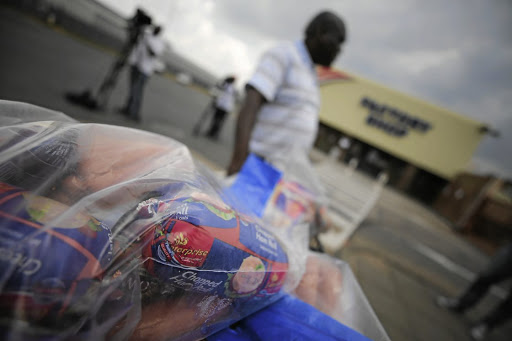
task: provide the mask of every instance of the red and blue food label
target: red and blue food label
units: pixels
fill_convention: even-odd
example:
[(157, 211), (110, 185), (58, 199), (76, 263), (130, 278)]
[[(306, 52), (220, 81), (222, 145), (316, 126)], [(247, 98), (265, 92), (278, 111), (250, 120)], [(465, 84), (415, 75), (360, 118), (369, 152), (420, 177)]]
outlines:
[[(61, 312), (85, 294), (94, 280), (99, 276), (111, 260), (112, 252), (112, 242), (109, 228), (96, 219), (83, 213), (69, 214), (68, 207), (51, 199), (40, 197), (5, 183), (0, 183), (0, 277), (4, 284), (0, 293), (2, 310), (15, 308), (35, 317)], [(56, 226), (48, 226), (54, 221)]]
[(265, 216), (271, 220), (276, 226), (283, 227), (295, 226), (299, 223), (312, 221), (314, 218), (315, 196), (313, 193), (298, 183), (293, 181), (286, 181), (281, 179), (275, 188), (266, 208)]
[(229, 207), (201, 199), (191, 197), (160, 203), (158, 214), (162, 214), (162, 220), (150, 228), (146, 237), (148, 243), (142, 254), (151, 259), (145, 263), (148, 271), (163, 280), (185, 290), (218, 295), (231, 298), (247, 298), (257, 296), (272, 295), (279, 292), (284, 282), (288, 268), (286, 255), (277, 239), (269, 232), (255, 223), (244, 220)]
[[(202, 297), (202, 303), (192, 303), (210, 311), (212, 299), (220, 306), (232, 305), (242, 316), (266, 305), (280, 297), (288, 268), (287, 256), (278, 240), (268, 231), (247, 218), (243, 218), (229, 207), (200, 193), (177, 199), (170, 195), (163, 200), (151, 199), (142, 202), (137, 209), (139, 223), (146, 219), (150, 222), (141, 238), (141, 242), (146, 243), (141, 256), (134, 254), (134, 261), (141, 261), (149, 276), (167, 286), (193, 294), (187, 297)], [(101, 289), (104, 271), (112, 262), (112, 236), (109, 228), (101, 222), (83, 212), (75, 212), (68, 207), (51, 199), (37, 196), (15, 187), (0, 182), (0, 279), (4, 284), (0, 293), (0, 309), (4, 312), (14, 312), (32, 321), (58, 321), (61, 314), (67, 312), (84, 313), (83, 309), (90, 307), (97, 291)], [(129, 294), (123, 286), (116, 295), (127, 301)]]

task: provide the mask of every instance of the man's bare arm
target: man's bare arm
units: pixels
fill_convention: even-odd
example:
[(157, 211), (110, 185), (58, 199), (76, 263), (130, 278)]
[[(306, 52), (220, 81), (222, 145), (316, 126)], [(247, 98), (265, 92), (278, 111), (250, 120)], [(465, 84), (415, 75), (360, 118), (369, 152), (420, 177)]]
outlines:
[(234, 150), (230, 164), (227, 170), (227, 174), (228, 176), (238, 172), (241, 168), (249, 153), (249, 141), (259, 111), (266, 99), (255, 88), (248, 86), (246, 90), (246, 97), (239, 114), (236, 129)]

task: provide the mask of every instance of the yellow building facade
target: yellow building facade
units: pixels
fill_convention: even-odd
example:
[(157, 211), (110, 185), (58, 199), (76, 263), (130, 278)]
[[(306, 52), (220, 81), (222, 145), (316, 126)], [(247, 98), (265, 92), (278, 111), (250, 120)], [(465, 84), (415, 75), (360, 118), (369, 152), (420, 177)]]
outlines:
[(466, 117), (456, 113), (348, 73), (330, 68), (319, 68), (318, 72), (320, 84), (322, 104), (320, 114), (321, 123), (342, 133), (376, 148), (417, 167), (450, 181), (460, 172), (465, 171), (473, 155), (485, 132), (486, 127), (483, 123)]

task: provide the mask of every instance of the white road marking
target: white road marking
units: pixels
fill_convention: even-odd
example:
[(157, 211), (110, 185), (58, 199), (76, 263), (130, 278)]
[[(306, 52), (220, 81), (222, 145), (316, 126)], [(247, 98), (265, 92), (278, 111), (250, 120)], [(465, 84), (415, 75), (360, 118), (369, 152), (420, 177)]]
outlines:
[[(451, 260), (445, 256), (436, 251), (431, 248), (419, 243), (413, 243), (413, 248), (419, 253), (423, 255), (436, 263), (440, 265), (449, 271), (461, 277), (469, 282), (473, 281), (476, 277), (475, 273), (456, 263)], [(491, 289), (491, 293), (501, 299), (506, 299), (508, 292), (494, 285)]]

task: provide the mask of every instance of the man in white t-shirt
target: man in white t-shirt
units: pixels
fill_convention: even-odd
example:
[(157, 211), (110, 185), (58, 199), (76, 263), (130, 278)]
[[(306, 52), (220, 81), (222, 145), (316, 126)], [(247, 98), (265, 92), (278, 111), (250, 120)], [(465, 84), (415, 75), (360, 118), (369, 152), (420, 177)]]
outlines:
[(236, 90), (234, 85), (236, 77), (232, 76), (227, 77), (216, 87), (217, 93), (215, 97), (215, 110), (214, 115), (212, 119), (211, 125), (207, 133), (207, 136), (214, 139), (217, 139), (221, 128), (227, 114), (233, 111), (235, 104)]
[(291, 150), (298, 150), (308, 154), (314, 143), (317, 133), (320, 98), (315, 69), (315, 65), (330, 66), (340, 51), (346, 35), (344, 22), (333, 12), (322, 12), (311, 20), (305, 31), (305, 39), (302, 41), (282, 43), (267, 51), (261, 59), (252, 77), (246, 85), (246, 97), (238, 118), (233, 156), (227, 171), (228, 176), (240, 170), (250, 152), (267, 160), (271, 160)]
[(131, 67), (130, 72), (130, 92), (125, 107), (121, 110), (127, 117), (135, 121), (140, 121), (139, 113), (142, 101), (144, 87), (149, 77), (155, 72), (163, 71), (164, 65), (160, 59), (166, 46), (160, 36), (162, 29), (159, 25), (150, 30), (146, 30), (140, 38), (138, 42), (133, 49), (128, 59), (128, 61)]

